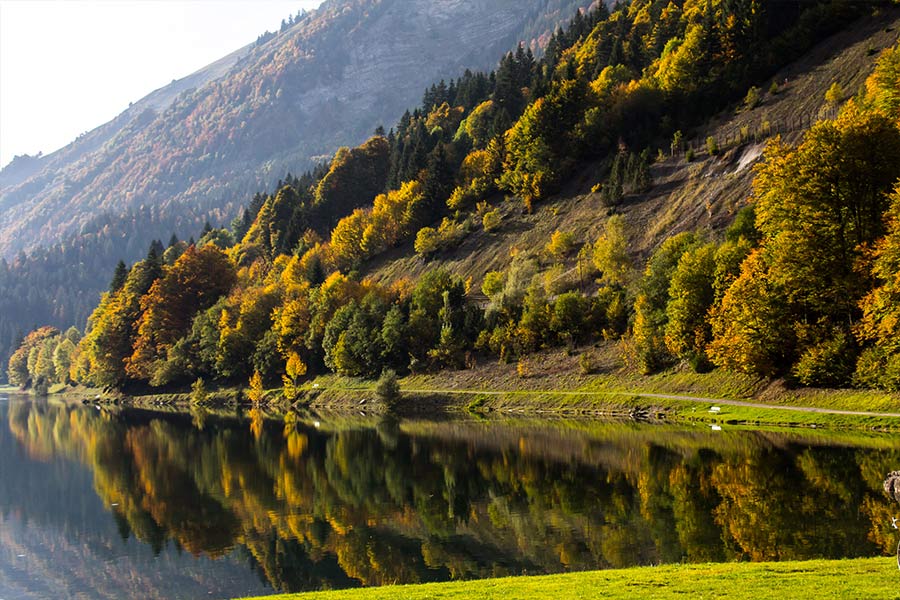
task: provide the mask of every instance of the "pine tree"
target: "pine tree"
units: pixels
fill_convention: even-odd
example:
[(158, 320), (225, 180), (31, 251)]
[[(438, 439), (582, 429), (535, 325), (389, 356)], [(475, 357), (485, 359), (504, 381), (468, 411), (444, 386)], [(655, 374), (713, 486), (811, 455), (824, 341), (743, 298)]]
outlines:
[(120, 260), (116, 266), (113, 277), (110, 284), (109, 291), (110, 294), (114, 293), (124, 286), (128, 273), (128, 269), (124, 261)]

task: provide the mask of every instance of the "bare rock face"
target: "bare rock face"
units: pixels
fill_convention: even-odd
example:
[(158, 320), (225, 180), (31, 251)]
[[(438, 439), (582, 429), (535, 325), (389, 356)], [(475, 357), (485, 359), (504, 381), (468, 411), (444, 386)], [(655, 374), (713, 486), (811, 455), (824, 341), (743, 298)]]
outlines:
[(886, 493), (900, 503), (900, 471), (890, 472), (884, 482), (884, 489)]
[[(299, 173), (313, 166), (317, 157), (330, 156), (339, 146), (361, 144), (377, 126), (393, 127), (404, 111), (420, 104), (424, 89), (439, 80), (457, 77), (466, 69), (489, 70), (520, 41), (533, 42), (572, 17), (576, 9), (591, 6), (591, 0), (329, 0), (284, 31), (234, 53), (198, 73), (158, 90), (118, 117), (61, 150), (0, 173), (0, 257), (62, 239), (73, 233), (98, 230), (97, 220), (151, 212), (154, 222), (142, 230), (147, 240), (132, 240), (140, 254), (152, 238), (167, 238), (175, 227), (183, 236), (194, 234), (204, 221), (223, 222), (234, 216), (255, 192), (268, 189), (288, 172)], [(129, 248), (121, 257), (136, 259)]]

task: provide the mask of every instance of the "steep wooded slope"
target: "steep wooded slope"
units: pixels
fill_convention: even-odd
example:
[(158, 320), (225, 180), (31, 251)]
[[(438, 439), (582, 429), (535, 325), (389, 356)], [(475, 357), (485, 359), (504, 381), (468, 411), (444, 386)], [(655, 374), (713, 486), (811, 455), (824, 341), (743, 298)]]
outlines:
[[(375, 260), (369, 270), (377, 280), (388, 282), (404, 277), (414, 277), (442, 265), (465, 278), (471, 277), (476, 290), (486, 272), (507, 267), (512, 255), (522, 252), (537, 259), (555, 230), (571, 232), (579, 243), (594, 243), (611, 213), (622, 213), (629, 223), (634, 253), (643, 259), (666, 238), (678, 232), (706, 229), (718, 237), (749, 199), (754, 172), (753, 167), (761, 158), (766, 139), (779, 134), (789, 141), (796, 141), (819, 116), (835, 115), (825, 99), (826, 90), (836, 81), (852, 96), (869, 75), (881, 50), (897, 42), (900, 25), (900, 13), (896, 9), (863, 20), (827, 39), (759, 87), (766, 91), (773, 80), (780, 85), (777, 94), (764, 93), (761, 103), (750, 111), (735, 106), (713, 117), (710, 122), (686, 134), (685, 148), (692, 147), (697, 157), (689, 163), (682, 152), (651, 165), (652, 187), (644, 193), (627, 195), (623, 204), (612, 212), (591, 188), (605, 177), (604, 161), (588, 165), (576, 174), (561, 193), (538, 205), (533, 214), (526, 214), (516, 200), (502, 204), (503, 224), (496, 232), (474, 231), (458, 248), (426, 260), (414, 253), (411, 243)], [(710, 157), (706, 150), (706, 138), (713, 135), (722, 147), (722, 154)], [(751, 137), (740, 143), (735, 141), (745, 126)], [(568, 267), (576, 266), (573, 254)]]

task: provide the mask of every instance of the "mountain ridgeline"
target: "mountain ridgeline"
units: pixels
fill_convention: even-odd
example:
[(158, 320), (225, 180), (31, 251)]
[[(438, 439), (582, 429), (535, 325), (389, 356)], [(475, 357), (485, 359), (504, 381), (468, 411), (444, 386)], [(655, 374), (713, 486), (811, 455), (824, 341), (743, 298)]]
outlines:
[[(428, 88), (421, 106), (356, 148), (340, 150), (328, 166), (280, 181), (272, 194), (258, 194), (228, 230), (205, 227), (197, 243), (153, 243), (145, 260), (118, 269), (84, 333), (43, 328), (30, 333), (9, 361), (10, 382), (38, 387), (72, 381), (130, 389), (194, 384), (199, 397), (207, 380), (282, 384), (284, 397), (293, 401), (305, 376), (328, 371), (372, 378), (389, 369), (400, 372), (465, 367), (483, 355), (518, 361), (525, 374), (528, 354), (552, 346), (581, 347), (600, 338), (620, 339), (631, 363), (645, 373), (683, 362), (698, 370), (722, 368), (810, 384), (900, 388), (899, 302), (896, 278), (900, 238), (900, 45), (869, 53), (873, 72), (852, 99), (835, 84), (825, 97), (832, 109), (793, 144), (771, 138), (753, 184), (752, 199), (726, 231), (683, 231), (669, 237), (643, 262), (630, 243), (627, 205), (652, 185), (652, 162), (691, 162), (700, 150), (684, 149), (684, 136), (719, 111), (744, 110), (759, 103), (760, 86), (771, 80), (768, 94), (779, 94), (776, 71), (827, 37), (876, 11), (893, 29), (899, 9), (859, 2), (784, 2), (775, 9), (754, 0), (672, 1), (634, 0), (611, 11), (603, 6), (576, 15), (565, 30), (552, 35), (540, 60), (523, 46), (505, 56), (494, 73), (473, 73)], [(499, 231), (511, 201), (530, 214), (586, 170), (603, 175), (590, 196), (601, 202), (602, 236), (583, 245), (566, 230), (558, 230), (539, 247), (516, 248), (507, 267), (465, 280), (446, 269), (431, 269), (415, 282), (401, 276), (386, 284), (365, 276), (376, 258), (415, 251), (421, 261), (441, 260), (474, 233)], [(710, 135), (703, 151), (710, 159), (720, 153), (719, 141)], [(586, 373), (596, 368), (589, 348), (580, 361)], [(754, 141), (744, 131), (733, 143), (741, 147)], [(480, 286), (485, 302), (470, 300)], [(571, 264), (578, 280), (563, 277)]]

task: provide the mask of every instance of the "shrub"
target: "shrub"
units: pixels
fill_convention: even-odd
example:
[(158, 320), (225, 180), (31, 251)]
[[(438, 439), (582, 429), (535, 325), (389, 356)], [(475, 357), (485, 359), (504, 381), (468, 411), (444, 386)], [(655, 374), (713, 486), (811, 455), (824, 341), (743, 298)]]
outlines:
[(845, 385), (849, 382), (854, 368), (853, 360), (855, 354), (847, 337), (842, 332), (811, 347), (805, 351), (792, 369), (793, 376), (803, 385), (833, 387)]
[(592, 351), (583, 352), (579, 357), (578, 362), (581, 374), (584, 375), (589, 375), (595, 373), (599, 370), (599, 362), (596, 354)]
[(752, 86), (748, 91), (745, 97), (744, 102), (744, 107), (746, 110), (750, 110), (758, 106), (761, 100), (759, 87)]
[(248, 398), (252, 404), (256, 405), (262, 402), (264, 395), (264, 387), (261, 374), (257, 369), (250, 378), (247, 393)]
[(191, 385), (190, 402), (191, 406), (199, 406), (206, 403), (209, 395), (203, 378), (199, 378)]
[(486, 273), (481, 288), (482, 292), (489, 298), (490, 298), (502, 292), (506, 281), (506, 276), (504, 271), (491, 271)]
[(706, 141), (707, 150), (710, 156), (714, 156), (718, 155), (720, 151), (717, 140), (714, 136), (709, 136)]
[(396, 372), (390, 369), (386, 369), (382, 373), (376, 385), (375, 392), (379, 399), (388, 406), (392, 407), (401, 397), (400, 389), (397, 377)]
[(502, 222), (502, 218), (498, 209), (495, 209), (484, 214), (482, 221), (485, 232), (492, 232), (499, 228)]
[(439, 246), (439, 234), (433, 227), (423, 227), (417, 234), (414, 244), (414, 249), (416, 253), (425, 256), (431, 255), (437, 251)]
[(844, 92), (842, 86), (838, 82), (834, 82), (829, 88), (826, 92), (825, 97), (826, 102), (830, 104), (837, 104), (842, 101), (844, 96)]
[(865, 349), (859, 358), (853, 380), (855, 386), (867, 388), (876, 388), (894, 392), (900, 392), (900, 354), (891, 354), (878, 347)]
[(518, 360), (517, 367), (517, 373), (518, 377), (523, 378), (527, 378), (531, 376), (531, 371), (530, 366), (526, 358), (523, 357)]
[(574, 247), (575, 242), (573, 234), (556, 230), (551, 236), (550, 240), (545, 247), (545, 251), (554, 259), (558, 261), (564, 260)]
[(694, 150), (692, 149), (688, 149), (685, 155), (686, 162), (692, 162), (694, 159)]

